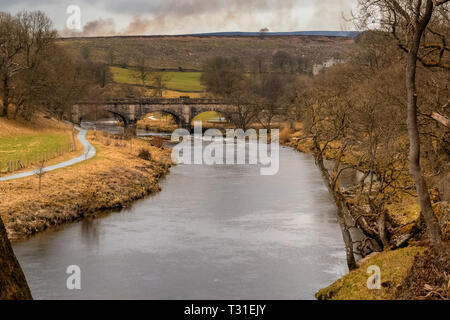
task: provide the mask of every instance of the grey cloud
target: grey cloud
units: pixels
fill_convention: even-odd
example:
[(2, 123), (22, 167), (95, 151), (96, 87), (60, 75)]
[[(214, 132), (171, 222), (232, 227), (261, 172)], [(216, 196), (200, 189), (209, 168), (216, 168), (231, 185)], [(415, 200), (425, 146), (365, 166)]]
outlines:
[(136, 0), (128, 1), (113, 0), (108, 2), (108, 6), (113, 10), (117, 12), (135, 12), (157, 15), (173, 15), (177, 16), (192, 15), (198, 15), (210, 13), (214, 13), (218, 11), (235, 11), (250, 10), (253, 12), (264, 12), (268, 10), (278, 10), (287, 8), (291, 8), (295, 4), (307, 4), (311, 1), (303, 0), (181, 0), (172, 0), (154, 1), (150, 2)]
[[(86, 24), (82, 35), (110, 35), (115, 33), (120, 34), (158, 34), (178, 32), (198, 32), (229, 31), (256, 31), (266, 26), (275, 31), (285, 31), (298, 29), (300, 24), (303, 28), (313, 29), (328, 28), (339, 28), (342, 11), (348, 12), (356, 0), (319, 0), (315, 1), (303, 0), (150, 0), (79, 0), (72, 2), (78, 4), (82, 8), (89, 8), (87, 14), (92, 21)], [(61, 7), (61, 2), (50, 0), (33, 1), (29, 0), (2, 0), (2, 7), (14, 6), (16, 8), (22, 6), (26, 9), (29, 4), (37, 5), (41, 8), (58, 4)], [(109, 19), (101, 19), (107, 16), (113, 16), (118, 22), (131, 21), (127, 27), (116, 31), (116, 23)], [(299, 17), (303, 8), (313, 8), (314, 15), (303, 17), (300, 22)]]

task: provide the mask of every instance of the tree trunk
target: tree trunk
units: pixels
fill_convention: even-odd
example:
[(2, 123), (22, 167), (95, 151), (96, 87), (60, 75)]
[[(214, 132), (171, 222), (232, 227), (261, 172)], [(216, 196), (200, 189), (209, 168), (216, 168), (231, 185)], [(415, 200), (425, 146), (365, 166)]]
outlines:
[(10, 243), (7, 237), (7, 233), (0, 217), (0, 300), (31, 300), (32, 298), (30, 290), (28, 286), (23, 272), (15, 256)]
[(420, 147), (420, 140), (417, 117), (417, 98), (416, 77), (418, 53), (423, 33), (431, 18), (433, 5), (431, 3), (431, 10), (429, 6), (427, 12), (420, 23), (416, 27), (412, 36), (411, 43), (411, 47), (407, 57), (406, 78), (407, 100), (407, 123), (410, 146), (410, 153), (409, 158), (410, 172), (415, 182), (416, 190), (418, 195), (423, 217), (426, 224), (431, 242), (435, 246), (440, 246), (442, 242), (440, 228), (436, 217), (433, 211), (430, 197), (428, 191), (428, 187), (422, 172), (420, 161), (421, 148)]
[(386, 225), (386, 210), (382, 209), (382, 210), (377, 220), (377, 222), (379, 234), (380, 239), (383, 245), (384, 250), (385, 249), (389, 247), (389, 243), (387, 234)]
[(338, 220), (341, 230), (344, 242), (346, 249), (346, 255), (347, 265), (350, 271), (354, 270), (358, 268), (356, 262), (354, 254), (353, 245), (353, 241), (345, 220), (343, 200), (339, 196), (338, 198), (334, 190), (333, 196), (337, 206)]
[(4, 75), (3, 82), (3, 109), (1, 114), (0, 115), (0, 116), (5, 117), (9, 116), (8, 115), (9, 99), (9, 85), (8, 76), (6, 75)]
[(320, 150), (319, 144), (315, 141), (315, 157), (316, 163), (327, 185), (327, 187), (335, 202), (337, 207), (337, 216), (338, 220), (341, 230), (346, 250), (346, 254), (347, 264), (350, 271), (357, 269), (356, 261), (354, 255), (353, 245), (353, 241), (345, 220), (344, 207), (344, 202), (341, 195), (333, 188), (331, 184), (330, 175), (324, 164), (323, 159), (322, 153)]

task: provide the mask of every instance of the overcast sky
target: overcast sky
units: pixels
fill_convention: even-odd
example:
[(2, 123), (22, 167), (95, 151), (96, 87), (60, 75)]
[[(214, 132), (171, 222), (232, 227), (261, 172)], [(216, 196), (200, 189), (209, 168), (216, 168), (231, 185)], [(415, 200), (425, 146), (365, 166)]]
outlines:
[[(85, 35), (142, 34), (174, 34), (229, 31), (257, 31), (266, 27), (273, 31), (336, 30), (353, 30), (352, 26), (344, 20), (342, 16), (349, 16), (350, 11), (354, 8), (356, 0), (81, 0), (68, 2), (57, 0), (0, 0), (0, 10), (15, 13), (21, 10), (33, 10), (38, 9), (46, 12), (54, 22), (57, 29), (61, 31), (66, 28), (66, 22), (69, 16), (66, 12), (69, 5), (77, 5), (81, 10), (81, 23)], [(65, 35), (72, 35), (72, 31), (65, 30)]]

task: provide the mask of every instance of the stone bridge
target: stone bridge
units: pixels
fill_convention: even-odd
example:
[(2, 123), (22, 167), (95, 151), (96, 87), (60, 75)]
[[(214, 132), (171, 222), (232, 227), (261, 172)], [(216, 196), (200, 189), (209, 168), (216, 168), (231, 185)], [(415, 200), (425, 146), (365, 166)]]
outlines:
[(155, 112), (161, 112), (171, 114), (176, 120), (180, 127), (190, 129), (192, 120), (198, 115), (204, 112), (210, 111), (223, 112), (227, 109), (234, 107), (222, 100), (197, 98), (195, 99), (184, 97), (173, 99), (160, 98), (140, 99), (121, 99), (102, 102), (91, 102), (87, 101), (81, 102), (73, 106), (72, 110), (71, 121), (78, 124), (90, 113), (102, 111), (106, 111), (119, 117), (122, 119), (126, 128), (132, 129), (136, 127), (136, 122), (143, 118), (147, 114)]

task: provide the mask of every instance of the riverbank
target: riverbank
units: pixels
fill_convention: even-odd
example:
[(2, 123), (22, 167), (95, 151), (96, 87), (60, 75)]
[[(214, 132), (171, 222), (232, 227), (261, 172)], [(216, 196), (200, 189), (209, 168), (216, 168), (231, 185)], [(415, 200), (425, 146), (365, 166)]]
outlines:
[[(448, 273), (450, 268), (448, 261), (448, 254), (432, 252), (424, 238), (424, 230), (420, 213), (420, 207), (417, 197), (414, 193), (410, 192), (392, 197), (386, 205), (386, 216), (392, 226), (390, 244), (383, 252), (375, 252), (358, 262), (359, 268), (351, 272), (329, 286), (316, 293), (316, 298), (320, 300), (348, 300), (411, 299), (440, 299), (450, 296), (450, 290)], [(280, 134), (280, 142), (284, 145), (303, 153), (312, 154), (313, 142), (303, 134), (301, 124), (296, 124), (293, 129), (285, 127)], [(431, 196), (435, 213), (442, 229), (444, 245), (448, 252), (448, 242), (450, 238), (450, 206), (448, 202), (442, 200), (440, 194), (433, 189)], [(355, 208), (361, 212), (368, 214), (367, 209), (361, 205), (359, 193), (361, 186), (355, 186), (341, 190), (349, 209)], [(377, 290), (368, 290), (367, 285), (368, 274), (366, 269), (370, 266), (378, 266), (381, 270), (382, 288)], [(351, 154), (343, 158), (341, 162), (363, 172), (367, 171), (359, 162), (357, 155)], [(329, 160), (334, 160), (337, 156), (331, 152), (323, 154)], [(411, 183), (409, 175), (405, 175), (402, 181)], [(376, 229), (378, 221), (374, 219), (372, 227)], [(420, 282), (422, 287), (419, 289), (413, 286)], [(432, 268), (435, 273), (429, 271), (431, 264), (437, 264)], [(413, 281), (408, 281), (408, 278), (418, 278)]]
[[(450, 265), (450, 247), (446, 243), (440, 252), (430, 249), (426, 243), (417, 243), (397, 250), (387, 250), (379, 253), (375, 253), (359, 262), (359, 268), (352, 271), (329, 286), (318, 291), (315, 296), (319, 300), (448, 300), (450, 296), (450, 279), (448, 272)], [(374, 271), (374, 267), (378, 267), (380, 272), (380, 287), (375, 289), (369, 289), (367, 283)]]
[[(386, 205), (387, 214), (397, 227), (394, 231), (394, 237), (398, 238), (396, 247), (403, 247), (415, 235), (414, 232), (421, 228), (420, 209), (419, 201), (413, 189), (407, 192), (399, 193), (391, 198)], [(303, 153), (312, 154), (313, 144), (311, 139), (306, 138), (302, 131), (302, 124), (295, 124), (295, 130), (284, 128), (280, 134), (280, 143), (286, 146)], [(437, 189), (433, 187), (430, 191), (433, 208), (438, 219), (440, 221), (444, 240), (450, 241), (450, 223), (449, 219), (450, 211), (450, 206), (445, 196), (441, 195)], [(361, 172), (364, 173), (369, 170), (362, 165), (357, 150), (352, 153), (348, 153), (341, 159), (341, 163)], [(356, 184), (355, 186), (341, 189), (350, 206), (358, 205), (358, 193), (361, 186)], [(408, 172), (405, 172), (398, 180), (405, 185), (413, 185), (413, 182)], [(334, 161), (338, 155), (327, 149), (323, 156), (328, 160)], [(378, 182), (374, 180), (374, 186)], [(367, 187), (367, 181), (363, 187)]]
[[(370, 258), (360, 261), (358, 269), (350, 272), (349, 274), (341, 278), (334, 283), (316, 293), (316, 299), (321, 300), (395, 300), (396, 292), (401, 290), (401, 286), (404, 278), (412, 266), (416, 255), (424, 253), (425, 249), (422, 247), (412, 246), (394, 251), (387, 251), (373, 254)], [(367, 271), (370, 266), (376, 266), (380, 268), (380, 272), (381, 288), (376, 290), (368, 289), (367, 282), (369, 275)]]
[[(160, 191), (159, 180), (165, 176), (169, 170), (171, 163), (169, 150), (151, 146), (148, 142), (135, 139), (131, 142), (124, 140), (118, 140), (105, 133), (95, 132), (89, 132), (88, 139), (96, 149), (97, 153), (95, 157), (82, 163), (66, 168), (47, 173), (42, 178), (41, 194), (38, 190), (38, 178), (34, 176), (0, 184), (0, 190), (3, 199), (0, 205), (0, 212), (10, 239), (16, 241), (25, 239), (35, 234), (68, 222), (72, 222), (101, 211), (127, 207), (134, 201)], [(146, 150), (150, 153), (142, 153), (141, 150)]]

